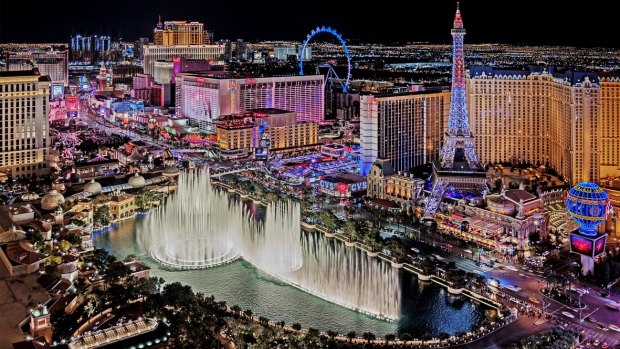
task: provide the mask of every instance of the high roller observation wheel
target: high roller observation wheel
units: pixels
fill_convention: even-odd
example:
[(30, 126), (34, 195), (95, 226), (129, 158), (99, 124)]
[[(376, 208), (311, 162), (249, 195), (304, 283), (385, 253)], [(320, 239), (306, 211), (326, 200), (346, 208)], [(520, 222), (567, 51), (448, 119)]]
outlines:
[(334, 29), (330, 27), (322, 26), (323, 27), (318, 27), (312, 30), (310, 34), (308, 34), (299, 52), (298, 62), (299, 68), (299, 74), (303, 76), (304, 75), (303, 66), (303, 59), (305, 50), (307, 45), (315, 35), (322, 33), (326, 33), (330, 34), (338, 39), (343, 47), (344, 51), (347, 61), (347, 72), (346, 81), (343, 92), (347, 92), (349, 85), (351, 73), (351, 60), (348, 47), (344, 39), (341, 34)]

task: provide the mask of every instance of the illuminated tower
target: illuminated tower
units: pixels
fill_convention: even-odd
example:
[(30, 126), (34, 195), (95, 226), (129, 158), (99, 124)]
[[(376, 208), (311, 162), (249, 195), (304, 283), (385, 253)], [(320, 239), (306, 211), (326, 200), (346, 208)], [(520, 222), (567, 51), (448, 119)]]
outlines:
[(444, 139), (444, 143), (440, 151), (440, 163), (433, 163), (433, 175), (434, 179), (433, 188), (425, 208), (425, 218), (432, 218), (446, 192), (455, 192), (462, 190), (473, 192), (479, 192), (486, 189), (486, 173), (479, 163), (474, 149), (473, 138), (469, 126), (467, 111), (466, 92), (466, 82), (464, 60), (464, 37), (466, 33), (458, 3), (453, 28), (451, 32), (453, 39), (453, 54), (452, 85), (450, 111), (448, 119), (448, 126)]
[(567, 195), (565, 203), (568, 211), (572, 217), (579, 225), (579, 229), (569, 233), (571, 252), (581, 255), (582, 274), (586, 275), (594, 272), (594, 259), (604, 253), (606, 242), (606, 233), (597, 231), (597, 226), (605, 222), (611, 212), (611, 206), (608, 195), (601, 187), (594, 183), (588, 182), (582, 182), (570, 189)]
[(107, 70), (104, 63), (102, 61), (100, 68), (99, 73), (97, 76), (99, 91), (106, 91), (107, 89)]

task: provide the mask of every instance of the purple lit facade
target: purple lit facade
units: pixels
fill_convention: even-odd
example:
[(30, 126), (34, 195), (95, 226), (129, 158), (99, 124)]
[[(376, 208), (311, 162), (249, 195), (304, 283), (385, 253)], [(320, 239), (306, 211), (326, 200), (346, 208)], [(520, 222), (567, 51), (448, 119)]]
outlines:
[(212, 121), (221, 115), (236, 114), (255, 109), (272, 108), (296, 112), (297, 121), (311, 121), (319, 123), (324, 120), (324, 94), (323, 83), (324, 77), (320, 75), (244, 78), (216, 76), (205, 74), (180, 73), (176, 78), (176, 107), (178, 116), (191, 118), (193, 124), (204, 130), (208, 130)]

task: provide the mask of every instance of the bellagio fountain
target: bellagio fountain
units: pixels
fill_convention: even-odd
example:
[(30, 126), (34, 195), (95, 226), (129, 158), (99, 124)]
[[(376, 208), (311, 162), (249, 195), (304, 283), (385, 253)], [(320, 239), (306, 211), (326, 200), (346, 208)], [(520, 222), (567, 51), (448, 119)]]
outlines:
[(268, 204), (264, 220), (258, 220), (249, 213), (248, 204), (235, 198), (231, 198), (227, 192), (212, 186), (208, 168), (180, 173), (177, 193), (168, 198), (167, 202), (147, 217), (145, 222), (137, 232), (138, 241), (154, 260), (170, 268), (195, 269), (215, 267), (230, 263), (242, 258), (264, 272), (279, 280), (330, 302), (374, 316), (391, 320), (399, 319), (401, 305), (401, 288), (399, 271), (379, 259), (369, 257), (361, 251), (354, 248), (347, 248), (339, 242), (317, 233), (303, 232), (300, 227), (300, 205), (292, 200)]

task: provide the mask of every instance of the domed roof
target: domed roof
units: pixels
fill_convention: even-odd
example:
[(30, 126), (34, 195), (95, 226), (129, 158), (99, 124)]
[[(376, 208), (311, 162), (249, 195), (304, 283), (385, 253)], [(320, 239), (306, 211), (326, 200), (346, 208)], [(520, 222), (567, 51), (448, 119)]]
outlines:
[(162, 174), (167, 177), (175, 177), (179, 175), (179, 171), (177, 167), (173, 166), (168, 166), (163, 170)]
[(13, 241), (21, 240), (25, 238), (26, 237), (26, 233), (24, 231), (16, 229), (13, 225), (10, 230), (6, 231), (7, 232), (0, 233), (0, 243), (7, 243)]
[(605, 221), (607, 215), (610, 211), (610, 203), (607, 193), (601, 187), (594, 183), (588, 182), (582, 182), (570, 189), (565, 202), (567, 209), (573, 218), (580, 226), (580, 232), (586, 235), (596, 235), (596, 226)]
[(128, 183), (131, 187), (136, 189), (144, 187), (146, 185), (144, 177), (142, 177), (137, 171), (134, 176), (130, 177), (130, 178), (128, 181)]
[(35, 194), (37, 193), (30, 192), (28, 193), (26, 193), (21, 196), (21, 200), (26, 201), (33, 201), (39, 199), (39, 195)]
[(58, 266), (58, 269), (61, 274), (68, 274), (76, 271), (77, 270), (77, 266), (76, 265), (72, 263), (67, 262)]
[(84, 192), (88, 192), (92, 194), (97, 194), (101, 193), (102, 189), (102, 188), (101, 184), (97, 182), (93, 179), (91, 179), (91, 181), (84, 186), (83, 190)]
[(53, 189), (52, 189), (43, 197), (41, 201), (41, 205), (42, 209), (47, 210), (54, 210), (65, 201), (65, 199), (62, 194), (60, 194), (57, 190)]
[(502, 214), (511, 215), (515, 212), (516, 206), (515, 204), (502, 195), (488, 195), (487, 198), (487, 206), (490, 211)]
[(59, 178), (60, 179), (56, 179), (53, 183), (54, 187), (57, 191), (64, 191), (65, 189), (65, 184), (63, 180)]
[(144, 161), (146, 158), (138, 153), (137, 148), (134, 148), (132, 154), (126, 158), (128, 159), (126, 160), (133, 162)]

